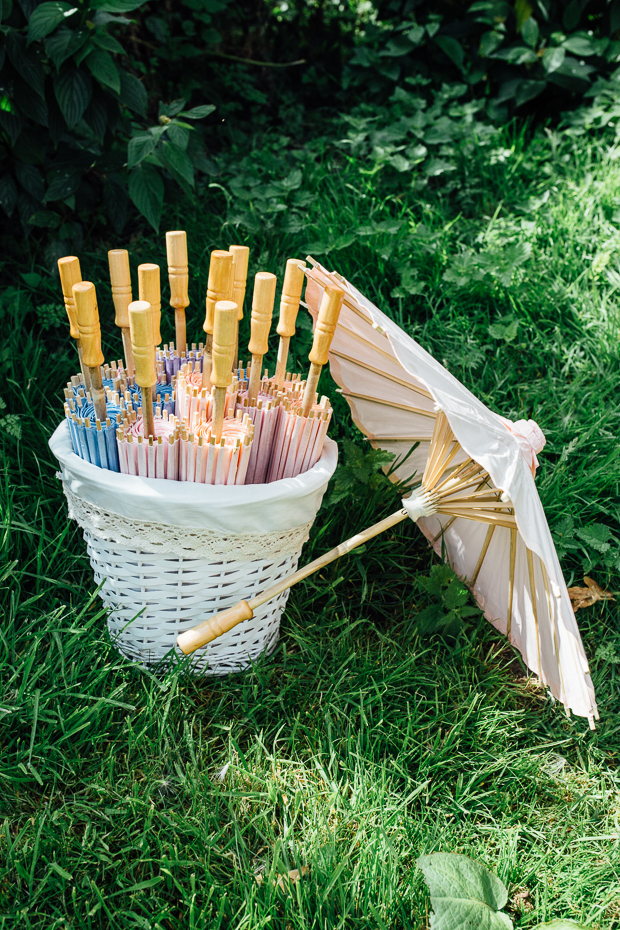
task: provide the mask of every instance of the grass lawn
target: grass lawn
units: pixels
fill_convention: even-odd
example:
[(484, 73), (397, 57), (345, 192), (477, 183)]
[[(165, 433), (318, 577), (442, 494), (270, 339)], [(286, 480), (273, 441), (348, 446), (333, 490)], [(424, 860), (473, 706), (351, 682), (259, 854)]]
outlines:
[[(0, 928), (282, 928), (427, 928), (429, 897), (414, 859), (432, 851), (462, 852), (483, 862), (509, 886), (511, 916), (519, 929), (563, 916), (603, 930), (620, 927), (620, 793), (616, 768), (620, 743), (620, 633), (616, 603), (605, 602), (577, 613), (602, 715), (594, 733), (583, 718), (567, 718), (525, 670), (518, 656), (483, 619), (466, 624), (456, 642), (418, 636), (415, 614), (429, 602), (420, 583), (434, 560), (413, 523), (293, 589), (276, 653), (249, 672), (220, 680), (192, 680), (174, 670), (163, 676), (135, 668), (109, 645), (81, 533), (70, 523), (47, 440), (60, 418), (62, 385), (75, 368), (48, 256), (2, 303), (2, 517), (1, 736)], [(613, 591), (620, 590), (620, 381), (619, 362), (620, 152), (611, 129), (580, 134), (502, 129), (442, 153), (455, 169), (422, 185), (363, 148), (356, 125), (339, 145), (319, 140), (298, 149), (275, 135), (215, 167), (211, 186), (161, 226), (188, 229), (192, 272), (189, 336), (199, 337), (209, 251), (241, 239), (252, 247), (251, 275), (260, 268), (282, 274), (286, 258), (308, 253), (339, 270), (390, 314), (492, 408), (511, 418), (534, 416), (548, 436), (537, 481), (569, 583), (580, 583), (585, 572)], [(347, 500), (322, 508), (304, 556), (308, 560), (395, 508), (392, 489), (358, 481)], [(105, 250), (123, 242), (90, 240), (81, 253), (83, 274), (98, 283), (104, 334), (114, 339)], [(130, 242), (132, 266), (149, 259), (165, 265), (164, 237), (144, 232)], [(334, 437), (360, 440), (331, 384), (337, 413)], [(280, 888), (274, 876), (307, 865), (304, 880)], [(308, 352), (308, 325), (297, 340), (299, 360)], [(172, 338), (172, 314), (163, 314), (164, 340)], [(120, 342), (109, 342), (107, 355), (120, 355)]]

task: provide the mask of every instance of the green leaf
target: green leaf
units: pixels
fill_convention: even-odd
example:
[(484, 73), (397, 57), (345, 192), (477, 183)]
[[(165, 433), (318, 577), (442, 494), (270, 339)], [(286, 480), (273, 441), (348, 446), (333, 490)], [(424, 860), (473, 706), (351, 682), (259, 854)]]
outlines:
[(43, 179), (38, 169), (33, 165), (23, 162), (16, 162), (15, 167), (15, 172), (18, 180), (24, 189), (37, 201), (42, 201), (45, 189)]
[(62, 28), (46, 40), (45, 45), (47, 53), (54, 63), (58, 71), (62, 64), (82, 47), (88, 41), (89, 35), (88, 29), (84, 29), (72, 30), (68, 28)]
[(93, 4), (93, 8), (101, 12), (116, 13), (126, 13), (139, 8), (145, 4), (148, 0), (96, 0)]
[(187, 183), (192, 187), (194, 186), (194, 167), (192, 161), (186, 153), (171, 142), (163, 141), (161, 149), (159, 153), (164, 164), (173, 174), (177, 174)]
[(52, 229), (58, 227), (61, 222), (61, 217), (56, 213), (50, 210), (40, 210), (31, 215), (28, 220), (29, 224), (35, 227)]
[(503, 36), (499, 33), (493, 30), (491, 30), (483, 34), (480, 41), (479, 52), (482, 57), (486, 57), (492, 54), (501, 44), (503, 40)]
[(54, 88), (57, 101), (69, 129), (73, 128), (82, 116), (90, 100), (92, 92), (92, 86), (89, 78), (79, 70), (73, 69), (66, 71), (55, 79)]
[(537, 23), (533, 16), (529, 16), (523, 25), (521, 32), (522, 37), (525, 43), (533, 49), (535, 49), (537, 45), (539, 36), (539, 28)]
[(603, 524), (593, 524), (579, 528), (575, 531), (576, 535), (585, 542), (592, 548), (601, 553), (608, 551), (611, 548), (610, 541), (614, 542), (616, 541), (610, 528)]
[(555, 47), (553, 48), (547, 48), (543, 53), (542, 62), (546, 72), (549, 73), (555, 71), (562, 66), (566, 55), (565, 48)]
[(164, 187), (162, 179), (156, 169), (148, 165), (140, 165), (132, 170), (129, 177), (129, 196), (137, 208), (153, 227), (155, 231), (159, 230), (164, 194)]
[(82, 175), (80, 168), (70, 167), (63, 167), (50, 173), (49, 179), (50, 183), (44, 199), (46, 203), (51, 201), (64, 200), (73, 195), (79, 186)]
[(528, 0), (516, 0), (515, 4), (516, 28), (518, 33), (521, 31), (525, 23), (532, 14), (533, 10)]
[(216, 107), (213, 105), (203, 105), (192, 108), (188, 111), (179, 112), (179, 115), (185, 118), (194, 120), (201, 119), (207, 116), (211, 113), (215, 111)]
[(501, 881), (484, 866), (463, 855), (444, 853), (438, 853), (418, 858), (417, 864), (422, 871), (430, 890), (433, 913), (431, 920), (432, 930), (506, 930), (512, 930), (513, 924), (509, 917), (500, 911), (507, 903), (507, 890)]
[(73, 877), (72, 874), (67, 871), (55, 862), (50, 863), (50, 868), (54, 870), (59, 876), (68, 881), (72, 880)]
[(582, 57), (593, 55), (598, 53), (598, 42), (593, 38), (582, 34), (570, 36), (562, 43), (562, 47), (573, 54)]
[(525, 46), (518, 45), (510, 48), (497, 51), (492, 57), (503, 60), (516, 65), (532, 63), (536, 62), (538, 58), (536, 54), (532, 49)]
[(42, 39), (54, 31), (54, 29), (68, 18), (78, 11), (78, 8), (60, 0), (53, 0), (53, 2), (45, 2), (36, 7), (29, 19), (28, 30), (28, 44), (34, 41)]
[(45, 82), (45, 74), (41, 63), (34, 50), (26, 48), (26, 38), (14, 29), (10, 29), (6, 37), (6, 51), (18, 74), (25, 81), (34, 89), (39, 96), (43, 98), (45, 94), (44, 86)]
[(435, 36), (435, 42), (454, 63), (460, 68), (462, 68), (464, 59), (464, 50), (460, 43), (455, 39), (449, 36)]
[(120, 75), (121, 84), (120, 97), (121, 103), (140, 115), (145, 116), (148, 100), (146, 91), (144, 87), (137, 77), (127, 71), (121, 70)]
[(130, 141), (128, 147), (128, 161), (127, 166), (130, 170), (140, 164), (153, 150), (157, 144), (158, 138), (151, 133), (144, 133), (133, 137)]
[(113, 54), (120, 54), (124, 55), (125, 51), (123, 47), (114, 37), (103, 31), (98, 31), (92, 38), (93, 44), (97, 47)]
[(94, 78), (98, 81), (100, 85), (108, 87), (120, 95), (121, 85), (119, 71), (110, 54), (106, 51), (96, 49), (87, 56), (86, 64)]
[(189, 142), (190, 132), (187, 128), (172, 121), (167, 128), (167, 134), (170, 141), (179, 148), (184, 151), (186, 150)]

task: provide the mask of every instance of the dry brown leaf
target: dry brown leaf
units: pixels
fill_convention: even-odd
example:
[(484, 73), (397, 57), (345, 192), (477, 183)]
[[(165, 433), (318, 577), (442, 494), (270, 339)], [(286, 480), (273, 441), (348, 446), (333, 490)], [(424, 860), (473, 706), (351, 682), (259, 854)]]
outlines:
[(585, 576), (584, 581), (587, 587), (570, 587), (568, 591), (574, 611), (583, 608), (591, 606), (601, 600), (614, 600), (612, 593), (601, 588), (592, 578)]
[[(284, 893), (286, 890), (286, 884), (289, 882), (295, 883), (308, 874), (309, 870), (309, 866), (302, 866), (301, 869), (295, 869), (288, 872), (280, 874), (277, 879), (274, 879), (272, 883), (275, 887), (276, 883)], [(256, 878), (257, 884), (261, 885), (263, 881), (263, 876), (259, 874)]]

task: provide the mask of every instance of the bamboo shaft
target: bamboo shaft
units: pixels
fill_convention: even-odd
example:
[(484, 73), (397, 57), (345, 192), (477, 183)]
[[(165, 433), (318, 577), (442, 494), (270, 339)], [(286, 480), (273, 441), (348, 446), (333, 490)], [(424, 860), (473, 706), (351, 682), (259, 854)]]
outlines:
[(185, 355), (187, 342), (186, 329), (186, 318), (185, 309), (181, 308), (175, 308), (175, 328), (176, 350), (178, 356), (181, 357)]
[(126, 364), (126, 370), (128, 375), (133, 375), (134, 371), (134, 364), (132, 347), (129, 326), (125, 327), (121, 327), (122, 340), (124, 353)]
[(213, 337), (212, 333), (207, 333), (205, 340), (205, 348), (203, 356), (203, 366), (202, 371), (203, 379), (202, 381), (203, 387), (210, 391), (211, 387), (212, 351), (213, 341)]
[(262, 363), (263, 356), (258, 354), (252, 354), (251, 370), (249, 383), (248, 394), (250, 406), (256, 406), (261, 381)]
[(214, 435), (216, 443), (220, 442), (222, 434), (224, 415), (225, 413), (227, 388), (214, 387), (214, 408), (212, 430), (212, 435)]
[(322, 369), (321, 365), (311, 361), (310, 369), (307, 378), (301, 410), (303, 416), (308, 416), (314, 402)]
[(145, 439), (151, 436), (155, 437), (153, 408), (152, 397), (152, 387), (141, 387), (142, 412), (143, 416), (143, 434)]
[(406, 519), (408, 515), (407, 509), (400, 509), (388, 517), (347, 540), (291, 575), (281, 580), (248, 602), (242, 601), (234, 607), (217, 615), (178, 636), (177, 643), (184, 654), (189, 654), (212, 641), (244, 620), (251, 618), (256, 609), (300, 581), (378, 535)]
[(290, 337), (285, 336), (281, 336), (279, 344), (276, 370), (274, 380), (278, 389), (281, 387), (285, 379), (287, 361), (288, 357), (290, 341)]
[(80, 367), (84, 379), (85, 389), (87, 391), (91, 391), (91, 382), (89, 369), (85, 364), (83, 360), (83, 349), (79, 337), (76, 341), (77, 348)]
[(91, 394), (95, 411), (96, 418), (105, 423), (107, 415), (106, 404), (106, 399), (102, 381), (102, 375), (100, 366), (89, 368), (89, 372), (91, 385)]

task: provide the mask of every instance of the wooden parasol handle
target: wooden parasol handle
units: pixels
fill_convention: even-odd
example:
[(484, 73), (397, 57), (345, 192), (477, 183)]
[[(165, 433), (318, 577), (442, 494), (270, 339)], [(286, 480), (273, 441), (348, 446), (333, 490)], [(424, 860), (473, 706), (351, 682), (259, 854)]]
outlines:
[(211, 252), (206, 297), (206, 310), (203, 328), (206, 334), (206, 341), (203, 359), (203, 387), (210, 389), (211, 359), (213, 334), (215, 315), (215, 306), (218, 301), (228, 299), (231, 292), (233, 257), (230, 252), (223, 250), (215, 250)]
[(129, 319), (128, 308), (132, 300), (132, 292), (128, 250), (122, 249), (115, 249), (108, 252), (111, 287), (115, 311), (115, 324), (121, 329), (127, 373), (132, 376), (134, 367), (129, 328)]
[(248, 393), (250, 405), (256, 404), (256, 400), (262, 375), (262, 359), (268, 350), (268, 342), (275, 298), (276, 276), (268, 272), (258, 272), (255, 277), (252, 305), (251, 320), (251, 336), (248, 349), (252, 356), (252, 365)]
[(231, 295), (231, 299), (237, 304), (239, 322), (243, 317), (243, 306), (246, 288), (249, 259), (249, 247), (237, 245), (230, 245), (229, 250), (233, 257), (233, 265)]
[(304, 416), (308, 415), (312, 407), (317, 389), (322, 367), (327, 364), (329, 351), (342, 306), (344, 295), (343, 290), (327, 286), (324, 291), (315, 328), (313, 346), (309, 356), (311, 365), (307, 380), (301, 409)]
[(255, 610), (295, 584), (376, 536), (406, 519), (409, 512), (403, 508), (344, 542), (291, 575), (281, 580), (265, 591), (248, 601), (243, 600), (234, 606), (217, 614), (193, 628), (180, 634), (177, 639), (177, 643), (183, 654), (189, 654), (212, 641), (245, 620), (251, 619)]
[(167, 231), (166, 236), (167, 260), (170, 289), (170, 304), (175, 310), (175, 335), (177, 355), (181, 357), (185, 354), (187, 342), (185, 309), (189, 306), (188, 283), (189, 285), (187, 238), (185, 231)]
[(153, 348), (161, 344), (162, 339), (160, 330), (161, 312), (160, 269), (158, 265), (151, 263), (145, 263), (138, 266), (139, 300), (146, 302), (150, 305), (152, 331), (151, 335)]
[(294, 336), (297, 316), (303, 287), (305, 262), (295, 259), (289, 259), (287, 262), (280, 303), (280, 313), (277, 331), (280, 339), (275, 377), (276, 386), (280, 388), (285, 379), (290, 339)]
[(135, 370), (135, 382), (142, 390), (143, 433), (145, 437), (154, 436), (154, 421), (151, 388), (156, 382), (154, 347), (152, 340), (152, 314), (150, 305), (146, 300), (133, 301), (129, 306), (129, 317), (131, 338)]
[(232, 369), (237, 341), (237, 334), (238, 322), (237, 317), (238, 309), (235, 301), (223, 300), (216, 302), (212, 351), (212, 367), (210, 377), (211, 382), (214, 387), (214, 408), (212, 430), (216, 443), (220, 443), (226, 403), (226, 388), (232, 383)]
[(101, 333), (95, 287), (92, 282), (80, 282), (73, 285), (73, 294), (76, 308), (77, 322), (80, 333), (80, 343), (83, 354), (83, 363), (87, 367), (90, 380), (90, 389), (96, 416), (99, 420), (105, 422), (107, 414), (105, 394), (103, 387), (101, 369), (104, 362), (104, 358), (101, 347)]

